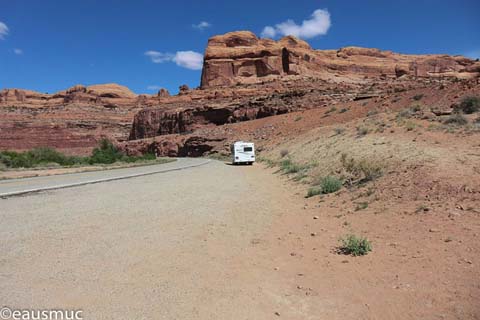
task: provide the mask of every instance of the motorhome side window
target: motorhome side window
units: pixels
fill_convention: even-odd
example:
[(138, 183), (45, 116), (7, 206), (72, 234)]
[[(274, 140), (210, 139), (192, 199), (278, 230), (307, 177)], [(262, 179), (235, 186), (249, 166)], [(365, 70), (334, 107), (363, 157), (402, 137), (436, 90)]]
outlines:
[(243, 149), (244, 152), (249, 152), (253, 151), (253, 148), (251, 147), (244, 147), (244, 151)]

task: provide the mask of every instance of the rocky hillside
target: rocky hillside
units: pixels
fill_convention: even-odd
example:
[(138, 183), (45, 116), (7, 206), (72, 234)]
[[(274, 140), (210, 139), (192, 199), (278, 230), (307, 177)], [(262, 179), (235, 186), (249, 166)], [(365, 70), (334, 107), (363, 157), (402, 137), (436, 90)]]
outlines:
[(452, 77), (467, 79), (476, 76), (480, 71), (480, 63), (471, 60), (461, 56), (435, 55), (408, 55), (368, 48), (352, 47), (347, 47), (336, 50), (314, 50), (304, 41), (291, 36), (284, 37), (277, 42), (270, 39), (260, 39), (253, 33), (246, 31), (239, 31), (213, 37), (209, 40), (205, 55), (201, 87), (223, 86), (270, 81), (281, 79), (313, 77), (334, 82), (368, 82), (381, 78), (400, 78), (404, 76), (409, 76), (417, 78)]
[[(126, 151), (134, 154), (148, 150), (165, 155), (196, 156), (211, 152), (219, 152), (236, 137), (228, 137), (229, 124), (253, 120), (266, 117), (305, 110), (331, 107), (340, 104), (368, 99), (385, 100), (401, 92), (425, 88), (451, 87), (457, 81), (473, 83), (478, 79), (480, 68), (479, 62), (459, 56), (437, 55), (406, 55), (373, 49), (350, 47), (334, 50), (313, 50), (306, 42), (290, 36), (276, 42), (268, 39), (259, 39), (252, 32), (241, 31), (213, 37), (209, 40), (205, 55), (201, 89), (182, 92), (181, 100), (175, 97), (158, 107), (146, 108), (135, 115), (129, 142), (124, 144)], [(225, 129), (223, 134), (218, 134), (221, 130), (219, 126)], [(147, 138), (155, 138), (152, 143)], [(249, 137), (255, 141), (259, 137)]]
[[(403, 91), (441, 85), (448, 86), (453, 82), (479, 78), (480, 63), (460, 56), (434, 55), (406, 55), (372, 49), (349, 47), (336, 50), (313, 50), (306, 42), (290, 36), (277, 41), (257, 38), (252, 32), (241, 31), (213, 37), (209, 40), (206, 48), (200, 88), (192, 89), (182, 85), (178, 95), (171, 96), (164, 88), (155, 95), (137, 95), (125, 87), (115, 84), (84, 86), (80, 85), (52, 94), (47, 94), (19, 89), (5, 89), (0, 92), (0, 150), (9, 149), (21, 150), (41, 146), (55, 147), (71, 153), (79, 154), (89, 152), (97, 143), (100, 138), (105, 137), (118, 141), (132, 154), (149, 148), (161, 155), (198, 155), (218, 151), (208, 140), (223, 141), (225, 137), (214, 137), (204, 134), (221, 126), (298, 111), (330, 107), (337, 104), (364, 99), (375, 99)], [(162, 146), (144, 146), (144, 139), (162, 137)]]

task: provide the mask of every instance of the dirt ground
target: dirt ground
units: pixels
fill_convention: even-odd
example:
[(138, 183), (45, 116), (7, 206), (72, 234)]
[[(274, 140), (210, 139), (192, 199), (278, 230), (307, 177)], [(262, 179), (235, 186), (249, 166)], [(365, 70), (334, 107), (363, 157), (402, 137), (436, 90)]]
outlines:
[[(480, 250), (477, 244), (480, 236), (480, 161), (479, 126), (474, 124), (479, 114), (465, 116), (471, 124), (446, 126), (441, 122), (446, 118), (425, 117), (433, 98), (422, 101), (419, 110), (410, 115), (412, 98), (404, 104), (393, 108), (355, 111), (356, 115), (338, 112), (344, 106), (339, 106), (328, 116), (328, 111), (310, 110), (306, 119), (294, 120), (295, 115), (284, 116), (284, 123), (276, 119), (274, 142), (267, 142), (262, 153), (265, 165), (285, 183), (298, 200), (304, 202), (302, 210), (290, 213), (275, 221), (268, 243), (273, 246), (273, 265), (289, 285), (288, 299), (292, 309), (284, 311), (288, 318), (309, 319), (480, 319)], [(383, 168), (381, 176), (369, 182), (346, 185), (337, 193), (304, 198), (317, 179), (328, 175), (342, 177), (346, 174), (341, 162), (342, 154)], [(348, 234), (366, 237), (372, 242), (373, 251), (361, 258), (338, 254), (339, 238)], [(286, 159), (301, 168), (292, 173), (281, 172), (281, 162)]]
[[(364, 319), (480, 319), (480, 169), (479, 114), (467, 115), (468, 125), (444, 124), (449, 115), (432, 115), (432, 107), (448, 109), (465, 94), (480, 94), (479, 86), (439, 91), (429, 88), (397, 93), (390, 96), (273, 117), (215, 128), (231, 132), (231, 137), (256, 141), (263, 162), (252, 167), (236, 167), (216, 162), (210, 166), (182, 172), (59, 191), (22, 198), (1, 200), (0, 231), (2, 249), (0, 302), (17, 307), (60, 306), (82, 307), (96, 318), (115, 319)], [(368, 182), (345, 185), (336, 193), (304, 198), (319, 177), (330, 175), (343, 177), (342, 154), (380, 166), (382, 174)], [(339, 238), (349, 234), (368, 237), (374, 249), (365, 256), (354, 257), (338, 253)], [(280, 162), (286, 159), (299, 166), (300, 170), (287, 174), (280, 171)], [(417, 101), (413, 96), (424, 95)]]

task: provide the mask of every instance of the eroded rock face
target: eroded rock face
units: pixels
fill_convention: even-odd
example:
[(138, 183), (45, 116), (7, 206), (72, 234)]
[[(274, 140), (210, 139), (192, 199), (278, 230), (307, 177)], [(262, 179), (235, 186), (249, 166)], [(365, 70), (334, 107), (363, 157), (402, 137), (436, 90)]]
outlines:
[(228, 103), (228, 100), (224, 101), (224, 105), (220, 105), (210, 102), (202, 101), (202, 105), (195, 107), (190, 103), (184, 104), (184, 108), (178, 108), (171, 110), (167, 108), (161, 108), (145, 109), (139, 112), (135, 115), (129, 139), (134, 140), (163, 135), (182, 133), (189, 133), (199, 128), (207, 126), (216, 126), (225, 124), (252, 120), (285, 113), (301, 109), (303, 105), (299, 104), (294, 105), (286, 102), (296, 92), (287, 92), (282, 94), (274, 94), (265, 96), (246, 99), (235, 104)]
[(347, 47), (336, 50), (314, 50), (304, 41), (291, 36), (284, 37), (278, 41), (267, 39), (260, 39), (252, 33), (247, 31), (238, 31), (210, 38), (205, 53), (201, 84), (202, 88), (217, 86), (226, 86), (287, 79), (295, 76), (312, 77), (339, 82), (344, 81), (362, 81), (366, 77), (379, 77), (383, 76), (396, 77), (407, 75), (414, 77), (437, 77), (448, 76), (460, 78), (470, 78), (479, 74), (475, 66), (475, 61), (459, 56), (437, 55), (406, 55), (371, 48)]
[(132, 120), (135, 113), (150, 103), (151, 97), (138, 96), (125, 87), (115, 84), (105, 84), (90, 86), (76, 85), (68, 89), (52, 94), (46, 94), (20, 89), (5, 89), (0, 92), (0, 150), (8, 149), (13, 150), (24, 150), (42, 146), (47, 146), (62, 149), (72, 153), (87, 153), (96, 145), (99, 139), (105, 137), (115, 140), (127, 140)]
[[(48, 146), (67, 150), (71, 153), (90, 152), (100, 138), (106, 137), (119, 142), (125, 142), (126, 147), (138, 146), (128, 151), (155, 149), (159, 155), (200, 155), (222, 144), (226, 135), (214, 136), (209, 133), (228, 124), (257, 119), (294, 111), (333, 106), (338, 103), (375, 97), (380, 98), (389, 92), (400, 92), (433, 82), (437, 83), (478, 76), (480, 69), (480, 63), (460, 56), (432, 55), (404, 55), (376, 49), (348, 47), (337, 50), (314, 50), (305, 41), (289, 36), (276, 41), (268, 39), (260, 39), (251, 32), (242, 31), (211, 37), (206, 48), (200, 89), (181, 85), (179, 95), (170, 96), (167, 90), (162, 89), (155, 95), (137, 95), (124, 86), (113, 84), (86, 86), (80, 84), (54, 94), (41, 93), (19, 89), (5, 89), (0, 91), (0, 150), (7, 149), (21, 150), (42, 146)], [(152, 138), (156, 141), (151, 146), (144, 141)]]
[(185, 135), (172, 134), (172, 135), (157, 136), (157, 137), (150, 139), (143, 139), (120, 143), (118, 146), (124, 153), (134, 156), (138, 156), (147, 153), (151, 153), (163, 157), (199, 157), (209, 153), (216, 147), (225, 141), (225, 137), (207, 137), (193, 134)]

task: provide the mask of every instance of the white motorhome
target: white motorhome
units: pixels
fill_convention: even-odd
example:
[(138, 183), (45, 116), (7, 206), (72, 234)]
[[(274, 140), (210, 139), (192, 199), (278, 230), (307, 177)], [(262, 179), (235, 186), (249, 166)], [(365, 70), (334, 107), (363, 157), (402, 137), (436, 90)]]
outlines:
[(237, 141), (231, 145), (231, 150), (232, 164), (245, 164), (252, 165), (255, 160), (254, 143), (241, 141)]

